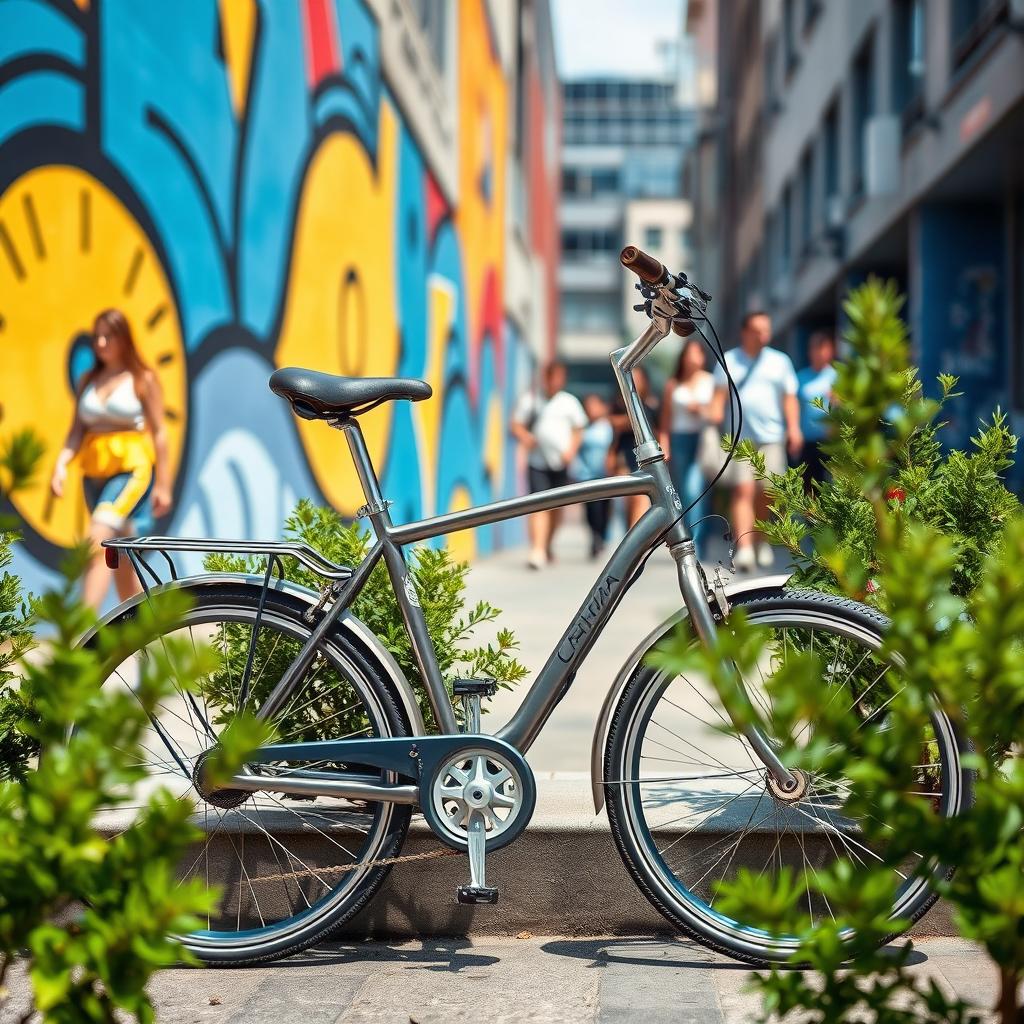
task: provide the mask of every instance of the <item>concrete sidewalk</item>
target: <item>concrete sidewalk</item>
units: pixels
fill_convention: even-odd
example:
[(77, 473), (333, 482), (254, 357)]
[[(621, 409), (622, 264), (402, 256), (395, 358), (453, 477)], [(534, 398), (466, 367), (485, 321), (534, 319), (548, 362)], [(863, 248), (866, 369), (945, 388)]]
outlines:
[[(685, 941), (627, 937), (579, 939), (525, 936), (519, 939), (443, 940), (328, 945), (268, 967), (243, 970), (167, 970), (151, 983), (159, 1024), (468, 1024), (587, 1022), (614, 1024), (643, 1020), (643, 1024), (749, 1024), (759, 1013), (759, 999), (744, 991), (750, 969)], [(973, 947), (955, 939), (926, 939), (917, 944), (913, 971), (934, 978), (943, 989), (987, 1007), (994, 1003), (997, 980), (989, 962)], [(12, 999), (0, 1012), (2, 1024), (16, 1021), (25, 998), (26, 981), (20, 968), (11, 979)]]

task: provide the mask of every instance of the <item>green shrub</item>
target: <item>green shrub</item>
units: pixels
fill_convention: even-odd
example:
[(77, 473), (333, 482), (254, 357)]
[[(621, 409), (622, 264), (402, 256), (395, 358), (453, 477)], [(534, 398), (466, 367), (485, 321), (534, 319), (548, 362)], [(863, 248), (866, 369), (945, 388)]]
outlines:
[[(942, 451), (942, 407), (955, 394), (956, 378), (945, 375), (939, 378), (940, 401), (926, 402), (915, 368), (888, 369), (869, 352), (843, 367), (842, 386), (871, 394), (879, 373), (890, 373), (883, 390), (891, 400), (889, 407), (851, 408), (845, 395), (828, 410), (835, 431), (824, 447), (830, 479), (805, 492), (801, 467), (792, 468), (783, 474), (765, 474), (763, 458), (745, 444), (743, 451), (767, 486), (772, 508), (768, 522), (758, 524), (771, 543), (788, 548), (797, 566), (791, 584), (839, 592), (843, 586), (830, 562), (838, 555), (859, 565), (864, 577), (860, 595), (884, 607), (885, 595), (867, 585), (879, 568), (876, 512), (887, 519), (900, 517), (923, 523), (951, 541), (954, 558), (950, 586), (955, 595), (968, 596), (978, 584), (986, 557), (997, 552), (1007, 523), (1022, 513), (1019, 500), (1004, 486), (1002, 476), (1013, 463), (1017, 441), (1001, 411), (972, 438), (973, 451)], [(891, 289), (884, 298), (892, 313), (870, 325), (878, 342), (906, 349), (906, 328), (899, 314), (901, 301)], [(880, 458), (876, 483), (884, 503), (876, 509), (864, 475), (864, 458)], [(908, 422), (908, 410), (918, 412)]]
[[(135, 816), (132, 827), (112, 838), (103, 833), (101, 811), (130, 804), (134, 787), (146, 777), (141, 741), (161, 700), (173, 692), (173, 681), (198, 678), (211, 665), (211, 652), (175, 637), (151, 648), (134, 692), (102, 686), (109, 665), (175, 627), (185, 607), (179, 594), (143, 604), (134, 623), (101, 631), (96, 649), (80, 649), (74, 644), (93, 617), (74, 597), (81, 554), (61, 589), (44, 595), (37, 604), (38, 622), (54, 630), (43, 658), (25, 668), (22, 688), (35, 713), (32, 723), (21, 723), (42, 749), (39, 766), (20, 780), (0, 783), (0, 975), (18, 955), (27, 954), (34, 1004), (48, 1023), (115, 1022), (123, 1010), (146, 1022), (155, 1018), (144, 986), (154, 970), (189, 958), (182, 945), (167, 936), (199, 927), (198, 916), (216, 907), (215, 894), (197, 879), (182, 883), (176, 879), (177, 864), (201, 835), (191, 822), (192, 804), (161, 791), (150, 797)], [(224, 764), (240, 764), (246, 752), (267, 734), (244, 717), (224, 739)]]
[(16, 538), (14, 533), (3, 530), (0, 534), (0, 634), (0, 780), (21, 776), (29, 760), (35, 751), (35, 743), (20, 727), (20, 723), (35, 717), (18, 684), (18, 673), (14, 671), (33, 645), (28, 598), (23, 594), (20, 579), (8, 571), (12, 558), (12, 545)]
[[(159, 703), (184, 681), (195, 680), (209, 669), (213, 656), (205, 647), (173, 638), (152, 647), (133, 690), (102, 686), (112, 664), (175, 627), (186, 605), (178, 592), (142, 605), (134, 621), (99, 632), (95, 646), (83, 648), (76, 643), (95, 617), (74, 595), (89, 554), (83, 546), (67, 562), (62, 586), (34, 602), (34, 622), (52, 631), (44, 650), (29, 663), (20, 660), (31, 643), (18, 580), (6, 572), (0, 586), (0, 636), (5, 637), (0, 677), (4, 690), (3, 712), (13, 731), (5, 736), (4, 756), (13, 755), (15, 780), (0, 781), (0, 1017), (19, 1011), (24, 1022), (37, 1010), (48, 1024), (115, 1024), (129, 1014), (146, 1023), (156, 1018), (145, 988), (154, 970), (188, 958), (185, 949), (168, 935), (198, 927), (198, 917), (216, 905), (215, 894), (197, 880), (180, 885), (175, 876), (179, 860), (201, 835), (191, 822), (192, 805), (160, 789), (138, 809), (129, 805), (145, 773), (141, 740)], [(244, 715), (223, 735), (214, 770), (222, 774), (232, 772), (251, 748), (270, 738), (267, 728)], [(41, 447), (30, 435), (20, 435), (0, 453), (0, 492), (7, 494), (28, 482)], [(31, 989), (27, 1007), (4, 983), (18, 957), (26, 958)], [(132, 826), (112, 837), (103, 832), (100, 812), (118, 808), (133, 815)], [(30, 747), (41, 752), (39, 767), (27, 773), (20, 759)], [(8, 564), (13, 533), (3, 534), (3, 564)]]
[[(830, 531), (823, 518), (813, 534), (817, 546), (808, 564), (848, 596), (857, 596), (875, 578), (892, 622), (880, 656), (899, 667), (901, 689), (888, 706), (885, 729), (862, 730), (852, 704), (821, 701), (825, 657), (807, 650), (766, 682), (773, 702), (769, 730), (773, 736), (793, 737), (803, 722), (814, 721), (813, 740), (801, 749), (789, 742), (781, 752), (788, 764), (846, 782), (848, 816), (859, 819), (865, 840), (882, 853), (880, 862), (840, 859), (826, 869), (782, 877), (776, 885), (745, 871), (720, 889), (718, 908), (775, 932), (803, 936), (792, 962), (809, 964), (819, 975), (779, 969), (751, 979), (763, 997), (764, 1016), (833, 1022), (977, 1021), (981, 1014), (906, 971), (912, 944), (878, 952), (875, 944), (890, 932), (891, 876), (912, 851), (923, 855), (922, 870), (932, 862), (958, 866), (954, 876), (939, 883), (961, 935), (981, 944), (995, 963), (1000, 981), (999, 1020), (1020, 1024), (1017, 989), (1024, 975), (1024, 768), (1019, 752), (1024, 730), (1024, 594), (1018, 570), (1024, 558), (1024, 522), (993, 480), (1013, 449), (999, 418), (981, 437), (977, 453), (936, 466), (935, 459), (907, 460), (908, 449), (933, 445), (937, 404), (924, 399), (912, 381), (896, 286), (872, 281), (853, 292), (846, 306), (853, 357), (839, 368), (834, 414), (841, 435), (831, 462), (837, 488), (863, 504), (855, 529)], [(932, 801), (917, 797), (913, 769), (921, 758), (920, 735), (936, 700), (974, 751), (1010, 750), (1008, 756), (967, 756), (975, 775), (975, 803), (955, 819), (941, 817)], [(724, 688), (731, 678), (722, 666), (730, 662), (751, 671), (766, 638), (735, 612), (712, 650), (701, 649), (679, 634), (656, 656), (659, 664), (675, 671), (700, 670)], [(973, 505), (981, 492), (993, 495), (997, 509), (977, 528), (957, 512)], [(812, 928), (805, 909), (812, 893), (823, 893), (834, 916)], [(893, 499), (893, 479), (917, 484), (920, 503)], [(846, 928), (857, 930), (852, 945), (840, 941)], [(953, 494), (935, 494), (943, 475)], [(796, 494), (787, 489), (788, 508), (800, 506)], [(795, 522), (792, 537), (805, 527)]]
[[(30, 757), (35, 753), (35, 743), (19, 726), (20, 722), (33, 720), (34, 714), (17, 684), (18, 674), (15, 669), (33, 646), (29, 597), (23, 591), (20, 579), (8, 571), (12, 558), (12, 548), (19, 535), (0, 522), (0, 780), (19, 776), (23, 773)], [(25, 431), (5, 440), (0, 451), (0, 494), (7, 494), (30, 485), (43, 450), (41, 444), (31, 432)]]
[[(496, 621), (501, 611), (483, 600), (467, 610), (465, 592), (468, 565), (453, 558), (447, 548), (416, 547), (409, 558), (409, 574), (424, 613), (441, 671), (449, 687), (454, 678), (489, 677), (509, 689), (528, 673), (513, 655), (519, 644), (512, 630), (498, 629), (494, 643), (473, 645), (472, 636), (477, 627)], [(433, 715), (385, 565), (381, 561), (373, 570), (351, 609), (380, 639), (414, 687), (428, 728), (433, 725)], [(303, 498), (285, 521), (284, 538), (307, 543), (336, 564), (356, 566), (372, 546), (370, 534), (356, 523), (346, 524), (336, 512)], [(346, 689), (331, 671), (317, 675), (311, 704), (277, 722), (281, 734), (305, 740), (334, 737), (358, 731), (363, 725), (343, 713)], [(230, 712), (232, 688), (231, 677), (239, 678), (247, 657), (250, 629), (222, 627), (212, 642), (226, 654), (223, 666), (204, 689), (208, 700), (221, 693), (221, 705)], [(256, 704), (266, 696), (301, 645), (269, 647), (269, 638), (259, 637), (255, 662), (265, 666), (252, 692)], [(265, 560), (213, 553), (203, 563), (209, 571), (264, 572)], [(291, 559), (285, 559), (288, 578), (312, 589), (321, 589), (324, 580)]]

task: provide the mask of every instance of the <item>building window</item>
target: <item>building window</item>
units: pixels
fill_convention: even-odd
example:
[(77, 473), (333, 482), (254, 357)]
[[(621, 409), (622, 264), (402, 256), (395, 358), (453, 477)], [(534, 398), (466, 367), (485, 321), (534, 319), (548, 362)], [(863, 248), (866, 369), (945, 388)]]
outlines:
[(618, 192), (620, 183), (618, 168), (599, 167), (595, 168), (577, 167), (565, 167), (562, 171), (562, 191), (565, 196), (584, 197), (612, 194)]
[(434, 0), (413, 0), (412, 6), (427, 41), (437, 69), (444, 70), (447, 56), (447, 32), (446, 13), (449, 5), (435, 3)]
[(852, 190), (854, 195), (860, 195), (864, 191), (866, 176), (866, 152), (865, 139), (868, 123), (874, 112), (874, 36), (870, 35), (855, 59), (853, 67), (852, 97), (853, 103), (852, 134)]
[(781, 221), (780, 230), (780, 268), (782, 276), (786, 276), (790, 273), (792, 265), (793, 216), (792, 183), (787, 183), (782, 194), (782, 202), (780, 214)]
[(1006, 20), (1008, 5), (1007, 0), (952, 0), (951, 9), (951, 45), (954, 68), (958, 68), (964, 63), (997, 25)]
[(809, 146), (801, 159), (799, 172), (800, 206), (799, 237), (800, 241), (800, 256), (805, 257), (810, 253), (814, 226), (814, 174), (813, 151)]
[(782, 29), (784, 64), (785, 72), (787, 76), (792, 73), (799, 61), (796, 44), (796, 15), (795, 6), (796, 0), (783, 0), (782, 15)]
[(925, 0), (896, 0), (894, 9), (893, 32), (893, 100), (895, 111), (903, 117), (904, 129), (923, 114), (923, 93), (925, 62)]
[(779, 112), (781, 106), (777, 92), (777, 68), (778, 38), (774, 36), (765, 43), (763, 61), (764, 85), (763, 90), (766, 114), (769, 119)]
[(658, 249), (662, 246), (663, 234), (661, 227), (657, 226), (649, 226), (644, 229), (644, 247), (649, 250), (652, 249)]
[(619, 190), (619, 174), (617, 168), (596, 168), (591, 171), (590, 178), (591, 190), (594, 195), (598, 195), (614, 193)]
[(829, 206), (836, 201), (840, 195), (840, 150), (839, 107), (838, 100), (834, 100), (825, 115), (823, 129), (824, 194), (826, 221), (829, 221)]
[(766, 291), (770, 294), (773, 286), (780, 275), (778, 216), (777, 212), (769, 212), (765, 221), (765, 246), (764, 269)]
[(560, 300), (560, 324), (564, 330), (585, 331), (617, 332), (621, 315), (620, 300), (617, 294), (606, 294), (591, 292), (564, 292)]
[(617, 252), (619, 248), (619, 240), (615, 231), (595, 229), (563, 229), (561, 239), (561, 248), (566, 261), (584, 261), (595, 257), (600, 258)]

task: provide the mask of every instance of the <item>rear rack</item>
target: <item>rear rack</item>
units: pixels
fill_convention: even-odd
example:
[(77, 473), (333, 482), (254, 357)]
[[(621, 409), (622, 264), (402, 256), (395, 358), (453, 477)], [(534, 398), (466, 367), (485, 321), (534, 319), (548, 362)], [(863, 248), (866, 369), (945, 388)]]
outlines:
[[(216, 539), (210, 538), (182, 538), (163, 536), (147, 536), (111, 539), (103, 542), (108, 565), (115, 567), (119, 554), (125, 553), (144, 588), (148, 591), (147, 577), (158, 585), (183, 578), (174, 560), (173, 553), (193, 553), (212, 552), (267, 556), (266, 576), (268, 584), (274, 572), (283, 580), (286, 576), (282, 558), (290, 557), (323, 579), (337, 583), (346, 581), (352, 576), (352, 569), (332, 562), (315, 549), (305, 543)], [(167, 567), (170, 580), (164, 580), (142, 555), (150, 553), (160, 554)]]

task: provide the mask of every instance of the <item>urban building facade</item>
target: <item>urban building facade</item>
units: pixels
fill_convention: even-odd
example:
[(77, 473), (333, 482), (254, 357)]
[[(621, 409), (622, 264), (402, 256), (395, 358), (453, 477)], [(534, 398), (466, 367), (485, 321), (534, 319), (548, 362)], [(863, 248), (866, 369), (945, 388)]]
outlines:
[(681, 196), (683, 158), (693, 134), (694, 112), (679, 102), (677, 83), (671, 79), (592, 79), (571, 80), (563, 85), (562, 191), (559, 216), (561, 228), (561, 261), (559, 269), (561, 309), (558, 351), (569, 365), (570, 386), (577, 390), (611, 390), (608, 356), (636, 326), (631, 308), (636, 294), (617, 260), (622, 245), (635, 242), (676, 267), (687, 265), (691, 257), (689, 235), (691, 208)]
[(693, 273), (698, 283), (713, 296), (720, 295), (720, 276), (722, 267), (724, 178), (721, 167), (724, 157), (719, 125), (718, 34), (717, 0), (686, 0), (684, 32), (689, 42), (690, 61), (688, 68), (692, 83), (691, 94), (696, 115), (695, 136), (684, 163), (684, 195), (692, 205)]
[[(801, 0), (696, 4), (689, 31), (703, 31), (702, 17), (718, 20), (717, 103), (707, 116), (708, 136), (718, 158), (719, 282), (714, 308), (732, 337), (745, 310), (768, 308), (780, 339), (799, 361), (810, 332), (839, 325), (844, 292), (871, 273), (894, 278), (908, 295), (906, 314), (925, 387), (942, 371), (958, 375), (962, 394), (950, 407), (949, 442), (963, 447), (979, 421), (997, 406), (1013, 411), (1018, 422), (1024, 408), (1024, 9), (1016, 0), (863, 0), (857, 4)], [(713, 203), (714, 182), (698, 173), (701, 204)]]
[[(35, 428), (54, 456), (72, 419), (76, 383), (91, 363), (90, 325), (103, 307), (123, 307), (164, 388), (174, 476), (174, 505), (160, 532), (188, 535), (277, 537), (285, 514), (301, 495), (354, 515), (359, 491), (341, 437), (321, 423), (298, 422), (266, 386), (276, 365), (303, 365), (338, 374), (422, 376), (435, 388), (429, 403), (388, 403), (362, 420), (397, 522), (507, 495), (521, 488), (507, 419), (536, 362), (554, 351), (557, 304), (559, 95), (548, 0), (295, 0), (196, 0), (186, 16), (174, 5), (24, 0), (0, 8), (0, 431)], [(43, 585), (86, 523), (80, 485), (73, 473), (59, 502), (37, 487), (14, 501), (26, 528), (16, 567), (33, 589)], [(497, 528), (457, 537), (465, 556), (508, 538)]]

